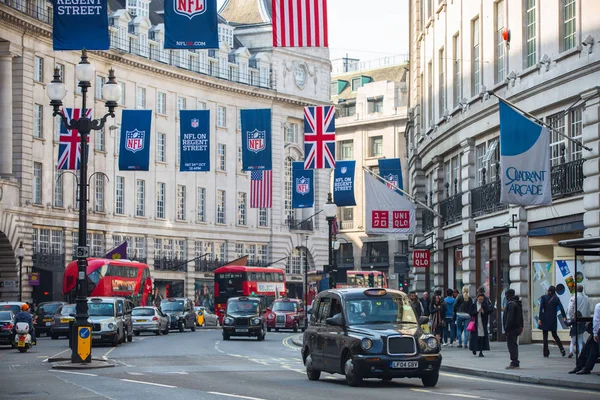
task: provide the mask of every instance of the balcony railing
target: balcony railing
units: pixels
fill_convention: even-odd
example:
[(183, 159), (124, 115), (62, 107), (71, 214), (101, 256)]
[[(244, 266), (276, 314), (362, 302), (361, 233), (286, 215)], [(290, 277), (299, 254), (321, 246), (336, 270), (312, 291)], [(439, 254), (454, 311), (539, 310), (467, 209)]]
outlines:
[(343, 268), (353, 268), (354, 266), (354, 257), (350, 256), (340, 256), (338, 255), (335, 260), (336, 260), (336, 265)]
[(389, 265), (389, 256), (385, 255), (381, 256), (373, 256), (361, 257), (361, 264), (363, 267), (374, 266), (385, 266)]
[(442, 224), (444, 226), (461, 220), (462, 216), (462, 192), (457, 194), (449, 197), (439, 202)]
[(302, 231), (313, 231), (314, 228), (312, 219), (308, 220), (298, 220), (296, 219), (290, 218), (287, 220), (287, 224), (290, 230), (293, 231), (299, 230)]
[(341, 221), (341, 229), (344, 230), (349, 230), (354, 229), (354, 225), (353, 220), (343, 220), (345, 221)]
[(501, 188), (499, 179), (495, 181), (485, 184), (473, 189), (471, 194), (473, 207), (472, 212), (474, 217), (498, 211), (509, 207), (505, 204), (500, 204), (500, 198)]
[(225, 261), (223, 261), (218, 259), (212, 260), (200, 259), (196, 259), (195, 262), (195, 271), (200, 272), (211, 272), (225, 264)]
[(52, 7), (44, 1), (40, 2), (42, 4), (37, 4), (37, 2), (24, 0), (4, 0), (0, 2), (5, 4), (10, 7), (28, 15), (38, 20), (46, 23), (52, 25), (53, 21), (53, 14)]
[(65, 253), (54, 253), (34, 252), (33, 255), (33, 267), (38, 269), (49, 270), (59, 272), (64, 272), (65, 268)]
[(427, 209), (423, 209), (422, 214), (422, 229), (423, 233), (429, 232), (429, 231), (433, 230), (434, 226), (434, 213), (431, 211)]
[(553, 197), (567, 196), (583, 192), (583, 182), (584, 178), (583, 173), (583, 159), (580, 159), (569, 162), (559, 164), (551, 167), (551, 188)]
[(142, 257), (133, 255), (132, 256), (128, 255), (128, 260), (134, 261), (146, 264), (147, 263), (147, 259), (146, 257)]
[(165, 258), (167, 257), (159, 258), (154, 257), (154, 269), (160, 271), (165, 271), (186, 272), (186, 265), (185, 261), (180, 259), (174, 258)]

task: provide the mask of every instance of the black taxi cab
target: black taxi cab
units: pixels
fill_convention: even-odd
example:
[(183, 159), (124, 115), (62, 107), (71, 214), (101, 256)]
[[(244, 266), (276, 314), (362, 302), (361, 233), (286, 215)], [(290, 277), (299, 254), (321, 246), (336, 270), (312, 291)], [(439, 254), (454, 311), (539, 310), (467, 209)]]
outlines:
[(228, 299), (227, 305), (223, 319), (223, 325), (222, 332), (223, 340), (228, 340), (233, 336), (239, 336), (256, 337), (260, 341), (264, 340), (266, 335), (266, 326), (261, 299), (256, 297), (238, 297)]
[(440, 343), (433, 335), (423, 333), (409, 302), (408, 296), (400, 291), (378, 288), (354, 288), (350, 289), (332, 289), (321, 292), (317, 297), (312, 307), (309, 328), (304, 332), (302, 354), (308, 380), (318, 380), (322, 371), (343, 374), (349, 386), (359, 386), (364, 378), (378, 378), (386, 381), (396, 378), (420, 378), (425, 387), (432, 387), (437, 384), (441, 362)]

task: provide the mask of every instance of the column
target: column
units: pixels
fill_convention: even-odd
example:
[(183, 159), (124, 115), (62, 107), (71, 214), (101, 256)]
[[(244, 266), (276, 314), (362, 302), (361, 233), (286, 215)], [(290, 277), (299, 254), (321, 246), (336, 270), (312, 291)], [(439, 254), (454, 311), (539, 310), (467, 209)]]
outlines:
[(8, 52), (9, 42), (0, 43), (0, 178), (12, 176), (13, 172), (12, 164), (13, 162), (13, 124), (12, 115), (13, 111), (12, 90), (12, 55)]
[(529, 283), (530, 271), (529, 273), (528, 232), (527, 212), (524, 207), (515, 207), (510, 210), (509, 217), (515, 216), (515, 228), (509, 229), (510, 240), (509, 245), (510, 251), (509, 266), (510, 264), (509, 278), (511, 283), (510, 287), (515, 290), (516, 295), (521, 297), (523, 307), (524, 329), (520, 339), (520, 343), (531, 343), (531, 315)]
[[(592, 148), (592, 151), (583, 150), (585, 161), (583, 166), (584, 182), (583, 186), (584, 192), (584, 224), (585, 226), (584, 237), (596, 237), (600, 236), (600, 200), (599, 196), (600, 186), (600, 108), (597, 100), (591, 99), (582, 114), (582, 139), (584, 144)], [(592, 306), (600, 301), (600, 258), (596, 257), (585, 257), (585, 263), (583, 267), (584, 276), (589, 280), (585, 286), (585, 293), (589, 296)], [(594, 95), (598, 96), (599, 89), (596, 87), (580, 94), (583, 99)]]
[(475, 149), (474, 140), (470, 138), (461, 143), (463, 153), (461, 163), (461, 180), (460, 185), (462, 192), (462, 228), (463, 232), (462, 237), (462, 258), (463, 282), (465, 286), (469, 286), (469, 292), (472, 297), (476, 294), (476, 225), (472, 215), (472, 210), (471, 189), (475, 187), (476, 166)]
[[(427, 290), (425, 281), (428, 270), (423, 268), (415, 268), (413, 265), (412, 254), (413, 246), (424, 240), (422, 220), (423, 207), (416, 204), (416, 216), (417, 224), (416, 231), (412, 243), (408, 242), (410, 247), (408, 261), (411, 273), (410, 275), (411, 289), (420, 293)], [(410, 181), (412, 185), (410, 189), (410, 194), (419, 201), (426, 203), (425, 199), (426, 193), (426, 180), (420, 157), (416, 156), (411, 157), (409, 168), (411, 177)]]
[[(184, 294), (185, 296), (191, 299), (195, 302), (195, 261), (191, 261), (185, 265), (185, 271)], [(190, 238), (186, 238), (186, 259), (181, 261), (184, 262), (195, 258), (195, 243), (194, 239)]]
[(430, 268), (433, 268), (434, 276), (434, 284), (437, 289), (442, 290), (443, 295), (445, 290), (444, 277), (444, 233), (442, 227), (442, 223), (441, 216), (439, 215), (440, 210), (439, 203), (444, 197), (444, 165), (442, 157), (436, 156), (433, 160), (434, 165), (432, 186), (430, 196), (432, 196), (432, 207), (438, 214), (434, 218), (434, 225), (432, 241), (433, 241), (432, 258)]

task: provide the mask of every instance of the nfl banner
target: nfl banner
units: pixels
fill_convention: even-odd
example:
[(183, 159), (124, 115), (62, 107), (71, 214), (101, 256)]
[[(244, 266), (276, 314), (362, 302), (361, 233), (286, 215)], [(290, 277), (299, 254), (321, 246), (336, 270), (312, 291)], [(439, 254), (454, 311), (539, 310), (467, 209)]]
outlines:
[(305, 170), (303, 160), (298, 162), (293, 162), (292, 167), (292, 208), (311, 208), (314, 204), (314, 193), (313, 188), (314, 174), (314, 170)]
[(403, 196), (401, 196), (395, 191), (390, 190), (385, 184), (374, 177), (368, 172), (364, 170), (364, 184), (366, 211), (366, 234), (407, 234), (415, 232), (416, 224), (416, 212), (414, 204)]
[(552, 205), (552, 198), (550, 176), (550, 137), (548, 129), (530, 120), (502, 101), (499, 103), (500, 125), (500, 173), (501, 189), (500, 204), (513, 204), (525, 206), (530, 205)]
[(272, 170), (271, 141), (271, 109), (248, 109), (241, 111), (242, 149), (242, 171), (259, 170)]
[(196, 172), (205, 171), (210, 171), (210, 110), (180, 110), (180, 153), (181, 157), (180, 166), (180, 172), (187, 172), (192, 171)]
[(164, 49), (219, 49), (218, 34), (217, 5), (215, 0), (165, 0), (164, 5), (165, 40)]
[(80, 50), (84, 49), (91, 50), (108, 50), (110, 45), (108, 22), (107, 5), (108, 0), (91, 0), (83, 1), (61, 0), (53, 0), (53, 50)]
[(378, 159), (379, 171), (379, 175), (392, 185), (387, 185), (398, 193), (403, 195), (401, 191), (395, 190), (393, 186), (403, 190), (403, 184), (401, 162), (400, 158), (395, 158), (391, 159)]
[(122, 121), (120, 138), (121, 138), (119, 157), (119, 171), (128, 170), (149, 171), (151, 121), (152, 115), (152, 110), (122, 110)]
[(334, 203), (338, 206), (355, 206), (356, 204), (354, 194), (354, 181), (355, 161), (337, 161), (334, 176)]

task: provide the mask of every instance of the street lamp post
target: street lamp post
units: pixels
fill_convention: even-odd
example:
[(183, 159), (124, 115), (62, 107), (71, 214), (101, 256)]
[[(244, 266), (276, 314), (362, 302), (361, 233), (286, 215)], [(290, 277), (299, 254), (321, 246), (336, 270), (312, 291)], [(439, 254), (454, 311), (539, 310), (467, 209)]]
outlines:
[(20, 242), (20, 243), (17, 249), (17, 256), (19, 260), (19, 302), (22, 302), (22, 266), (24, 255), (24, 251), (23, 242)]
[(329, 288), (334, 288), (333, 281), (332, 277), (335, 272), (333, 256), (333, 223), (337, 214), (337, 206), (333, 201), (331, 192), (329, 192), (327, 202), (323, 207), (323, 211), (326, 217), (328, 224), (328, 264), (329, 284)]
[(308, 306), (309, 290), (308, 292), (309, 287), (308, 278), (308, 241), (309, 237), (307, 234), (305, 237), (304, 260), (304, 301), (305, 317), (304, 324), (305, 330), (308, 326), (308, 316), (306, 315), (306, 311)]
[[(79, 118), (68, 120), (60, 109), (63, 105), (62, 101), (66, 95), (66, 87), (62, 81), (58, 67), (54, 71), (54, 79), (48, 86), (47, 92), (50, 99), (50, 104), (53, 108), (53, 116), (60, 116), (63, 123), (68, 130), (78, 130), (80, 137), (80, 161), (79, 196), (79, 216), (77, 257), (78, 273), (78, 278), (76, 304), (76, 314), (72, 333), (73, 341), (71, 361), (75, 363), (91, 363), (91, 347), (89, 353), (77, 347), (79, 327), (89, 327), (87, 299), (87, 259), (89, 251), (87, 245), (87, 169), (88, 137), (91, 131), (97, 131), (103, 128), (108, 117), (115, 117), (114, 109), (118, 106), (117, 102), (121, 96), (121, 89), (116, 81), (112, 67), (109, 72), (108, 82), (102, 88), (102, 96), (109, 111), (100, 119), (91, 119), (86, 116), (86, 96), (94, 76), (94, 70), (87, 57), (87, 52), (84, 48), (81, 56), (81, 60), (76, 67), (76, 78), (81, 89), (82, 101), (82, 111)], [(82, 339), (86, 339), (91, 333), (90, 329), (81, 333)]]

